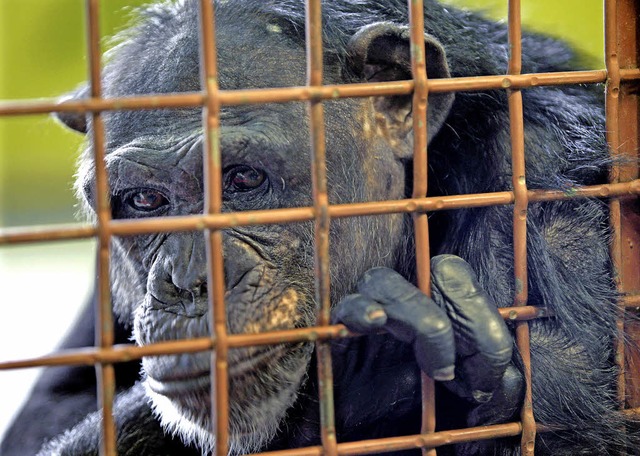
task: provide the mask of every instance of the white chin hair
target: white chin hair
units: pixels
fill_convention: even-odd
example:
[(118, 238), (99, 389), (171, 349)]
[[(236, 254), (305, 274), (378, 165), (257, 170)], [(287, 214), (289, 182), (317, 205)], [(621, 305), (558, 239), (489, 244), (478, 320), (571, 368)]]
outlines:
[[(166, 433), (179, 438), (187, 445), (195, 446), (205, 455), (213, 455), (215, 448), (215, 435), (208, 429), (190, 419), (176, 407), (174, 403), (164, 395), (155, 392), (150, 388), (146, 378), (143, 383), (147, 397), (150, 398), (154, 414)], [(279, 426), (273, 426), (269, 430), (261, 432), (254, 432), (242, 435), (236, 435), (230, 428), (229, 443), (229, 455), (238, 455), (258, 452), (265, 444), (269, 442)]]
[(212, 454), (215, 448), (215, 436), (208, 430), (186, 418), (166, 396), (154, 392), (148, 385), (146, 378), (143, 383), (145, 388), (146, 394), (151, 400), (151, 402), (155, 416), (160, 422), (165, 432), (180, 438), (186, 444), (195, 446), (201, 450), (203, 455)]

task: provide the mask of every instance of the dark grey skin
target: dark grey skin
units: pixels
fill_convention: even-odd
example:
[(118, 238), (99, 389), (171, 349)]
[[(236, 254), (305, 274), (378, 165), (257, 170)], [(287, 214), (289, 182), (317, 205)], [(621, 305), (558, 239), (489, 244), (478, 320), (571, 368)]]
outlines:
[[(415, 287), (413, 235), (409, 215), (336, 219), (331, 222), (331, 298), (335, 306), (334, 320), (368, 336), (333, 343), (338, 440), (343, 441), (420, 432), (419, 370), (438, 380), (439, 427), (452, 428), (517, 420), (523, 393), (521, 365), (511, 334), (495, 309), (514, 302), (511, 206), (434, 214), (431, 220), (433, 261), (433, 301)], [(615, 411), (612, 342), (615, 335), (615, 293), (607, 247), (606, 208), (600, 202), (584, 200), (533, 205), (529, 212), (529, 304), (551, 307), (558, 318), (531, 323), (535, 413), (540, 421), (577, 430), (538, 436), (539, 454), (606, 454), (623, 443), (618, 432), (623, 421)], [(202, 129), (199, 109), (104, 112), (111, 202), (115, 219), (198, 214), (203, 212)], [(111, 274), (114, 309), (122, 326), (130, 329), (137, 344), (208, 336), (205, 246), (202, 233), (168, 233), (114, 239)], [(315, 325), (317, 306), (313, 297), (313, 226), (307, 223), (233, 228), (224, 231), (227, 320), (230, 333), (253, 333)], [(224, 212), (311, 205), (309, 122), (304, 102), (221, 108)], [(292, 344), (230, 351), (230, 452), (237, 453), (312, 445), (320, 442), (314, 358), (311, 344)], [(330, 203), (400, 199), (410, 194), (412, 162), (411, 97), (339, 100), (325, 103), (328, 184)], [(216, 448), (209, 421), (209, 353), (142, 358), (141, 382), (122, 377), (124, 390), (115, 405), (120, 455), (200, 454)], [(504, 92), (431, 95), (429, 101), (430, 193), (436, 195), (510, 189), (508, 118)], [(585, 88), (550, 89), (525, 92), (527, 172), (529, 188), (568, 188), (602, 181), (608, 170), (600, 96)], [(284, 87), (306, 82), (302, 2), (237, 0), (216, 3), (219, 82), (221, 89)], [(182, 5), (153, 7), (112, 53), (102, 77), (105, 97), (199, 90), (197, 2), (189, 1)], [(325, 84), (410, 79), (409, 46), (404, 3), (391, 1), (362, 4), (338, 0), (325, 3)], [(428, 0), (426, 42), (429, 78), (503, 73), (507, 41), (504, 27)], [(14, 425), (30, 443), (74, 428), (46, 443), (40, 454), (98, 454), (100, 412), (78, 421), (77, 415), (37, 430), (24, 424), (53, 396), (64, 409), (80, 404), (63, 395), (65, 379), (45, 385)], [(525, 72), (569, 69), (570, 51), (548, 38), (525, 35)], [(518, 438), (441, 448), (439, 454), (519, 454)], [(81, 157), (77, 187), (88, 215), (94, 214), (94, 167), (89, 149)], [(83, 116), (64, 114), (61, 121), (91, 137), (91, 125)], [(2, 454), (24, 454), (17, 437), (10, 433)]]

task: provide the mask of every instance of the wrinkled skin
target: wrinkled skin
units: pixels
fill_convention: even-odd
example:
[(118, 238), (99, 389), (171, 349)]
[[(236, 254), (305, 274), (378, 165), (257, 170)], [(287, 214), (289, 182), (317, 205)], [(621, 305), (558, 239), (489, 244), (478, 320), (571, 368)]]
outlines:
[[(413, 235), (409, 216), (338, 218), (330, 223), (332, 319), (366, 336), (333, 343), (338, 441), (419, 433), (420, 370), (439, 381), (439, 427), (478, 426), (517, 419), (524, 389), (520, 363), (510, 332), (495, 308), (513, 303), (511, 206), (435, 214), (432, 221), (432, 258), (432, 300), (415, 287)], [(605, 453), (622, 421), (613, 411), (611, 347), (615, 296), (607, 251), (606, 212), (597, 201), (542, 203), (529, 212), (530, 304), (552, 307), (558, 319), (532, 323), (535, 413), (543, 422), (581, 428), (581, 432), (538, 437), (538, 451), (552, 454)], [(104, 112), (111, 203), (115, 219), (201, 214), (204, 208), (203, 143), (200, 109)], [(179, 232), (114, 238), (111, 274), (114, 308), (126, 335), (129, 327), (137, 345), (210, 335), (205, 237), (199, 232)], [(255, 333), (315, 325), (313, 224), (291, 223), (281, 225), (234, 227), (223, 231), (227, 321), (230, 334)], [(222, 107), (220, 112), (224, 212), (312, 206), (308, 115), (304, 103)], [(320, 441), (313, 345), (301, 343), (234, 349), (229, 352), (230, 435), (231, 453), (314, 445)], [(324, 102), (329, 199), (332, 204), (405, 198), (410, 193), (412, 164), (411, 97), (375, 97)], [(122, 377), (123, 390), (115, 405), (120, 455), (207, 453), (216, 447), (210, 424), (209, 353), (142, 358), (141, 383)], [(428, 128), (432, 195), (504, 190), (510, 187), (508, 119), (503, 91), (480, 94), (434, 94), (429, 97)], [(225, 90), (305, 85), (305, 55), (299, 2), (230, 2), (217, 4), (217, 45), (220, 87)], [(602, 143), (602, 110), (597, 97), (585, 89), (541, 89), (527, 97), (527, 172), (530, 188), (556, 188), (596, 182), (606, 175), (606, 151)], [(157, 8), (114, 50), (104, 71), (103, 91), (106, 97), (199, 90), (196, 1)], [(363, 6), (336, 0), (325, 5), (325, 84), (410, 79), (409, 42), (404, 7), (391, 2)], [(427, 71), (430, 78), (502, 72), (504, 64), (504, 28), (428, 1)], [(29, 441), (48, 438), (75, 424), (73, 430), (47, 443), (40, 454), (95, 454), (98, 450), (99, 412), (80, 420), (67, 417), (30, 437)], [(561, 70), (569, 54), (563, 46), (546, 38), (525, 36), (527, 72)], [(443, 448), (443, 454), (517, 454), (520, 442), (508, 439)], [(95, 213), (94, 165), (88, 148), (81, 158), (77, 186), (87, 213)], [(60, 114), (66, 125), (91, 135), (90, 120), (78, 114)], [(41, 385), (45, 399), (64, 387), (64, 380)], [(35, 396), (15, 426), (25, 422), (40, 398)], [(465, 26), (472, 34), (457, 40), (455, 33)], [(20, 446), (9, 439), (5, 444), (9, 454)]]

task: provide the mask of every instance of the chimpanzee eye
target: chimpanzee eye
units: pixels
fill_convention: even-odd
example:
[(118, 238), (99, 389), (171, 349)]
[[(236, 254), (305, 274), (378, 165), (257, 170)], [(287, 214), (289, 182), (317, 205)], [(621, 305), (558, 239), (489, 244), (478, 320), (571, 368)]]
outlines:
[(227, 171), (225, 182), (225, 190), (235, 192), (247, 192), (260, 188), (267, 180), (266, 173), (262, 170), (247, 166), (236, 166)]
[(130, 192), (125, 195), (124, 202), (136, 211), (149, 212), (155, 211), (169, 203), (168, 199), (160, 192), (152, 189), (137, 189)]

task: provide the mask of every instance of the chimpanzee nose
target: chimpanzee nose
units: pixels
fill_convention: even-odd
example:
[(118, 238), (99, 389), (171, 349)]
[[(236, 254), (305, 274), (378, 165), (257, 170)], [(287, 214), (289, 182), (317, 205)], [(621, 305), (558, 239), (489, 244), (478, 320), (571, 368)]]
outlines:
[(199, 317), (205, 315), (208, 309), (207, 287), (206, 283), (201, 283), (199, 284), (194, 284), (191, 289), (186, 289), (178, 288), (179, 302), (178, 301), (179, 306), (176, 313), (189, 317)]
[(195, 298), (202, 297), (202, 296), (206, 297), (207, 292), (206, 273), (206, 262), (203, 271), (182, 270), (179, 268), (173, 268), (170, 278), (173, 285), (181, 292), (186, 292), (191, 294)]
[(188, 285), (183, 282), (181, 287), (177, 285), (171, 275), (166, 273), (159, 277), (156, 275), (148, 284), (148, 302), (153, 309), (162, 310), (184, 316), (189, 317), (198, 317), (202, 316), (207, 312), (208, 306), (208, 301), (207, 284), (203, 281), (195, 281)]
[(190, 317), (198, 317), (204, 315), (208, 310), (206, 276), (207, 272), (206, 255), (203, 235), (199, 233), (177, 233), (167, 238), (165, 247), (166, 251), (159, 255), (151, 268), (148, 281), (149, 301), (152, 308)]

